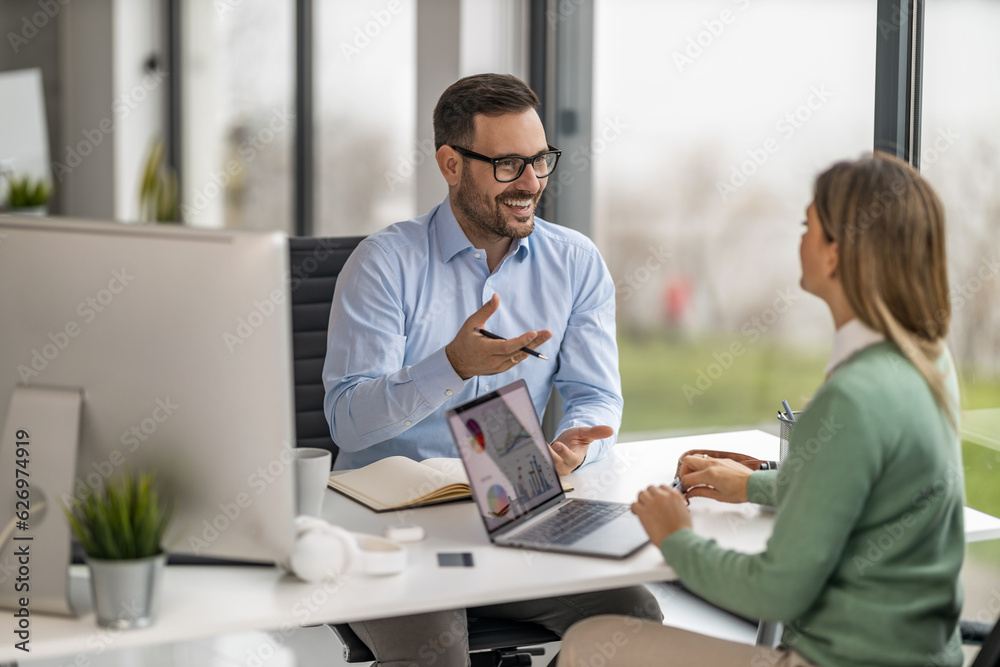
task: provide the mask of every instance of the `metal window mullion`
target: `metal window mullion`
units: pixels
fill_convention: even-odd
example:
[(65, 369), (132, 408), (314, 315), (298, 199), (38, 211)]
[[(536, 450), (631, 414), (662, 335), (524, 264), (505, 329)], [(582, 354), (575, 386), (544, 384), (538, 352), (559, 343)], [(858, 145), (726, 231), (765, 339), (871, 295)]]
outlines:
[(293, 187), (293, 216), (294, 234), (298, 236), (309, 236), (314, 234), (314, 178), (313, 71), (314, 60), (313, 45), (313, 0), (296, 0), (295, 33), (295, 129)]
[(923, 20), (924, 0), (912, 0), (911, 4), (910, 21), (910, 55), (909, 66), (910, 70), (908, 99), (909, 103), (907, 124), (909, 135), (907, 159), (915, 168), (920, 169), (920, 145), (922, 108)]
[(165, 41), (167, 77), (167, 98), (166, 102), (167, 134), (166, 144), (168, 165), (173, 169), (177, 180), (177, 191), (179, 200), (183, 198), (183, 188), (184, 174), (182, 162), (183, 145), (182, 140), (183, 95), (182, 88), (182, 49), (181, 38), (182, 0), (165, 0), (164, 6), (165, 20)]
[(922, 90), (923, 11), (925, 0), (877, 0), (877, 34), (874, 148), (898, 156), (919, 168)]

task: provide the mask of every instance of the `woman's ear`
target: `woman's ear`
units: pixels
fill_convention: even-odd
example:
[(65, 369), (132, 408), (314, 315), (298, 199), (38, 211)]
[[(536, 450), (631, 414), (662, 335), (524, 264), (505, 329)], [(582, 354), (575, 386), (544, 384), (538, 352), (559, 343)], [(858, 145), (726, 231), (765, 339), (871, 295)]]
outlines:
[(827, 277), (839, 280), (839, 247), (837, 241), (830, 241), (824, 249), (824, 256), (823, 261), (826, 269)]
[(452, 147), (443, 144), (436, 153), (435, 157), (442, 174), (449, 186), (453, 187), (457, 186), (460, 180), (462, 163), (461, 157)]

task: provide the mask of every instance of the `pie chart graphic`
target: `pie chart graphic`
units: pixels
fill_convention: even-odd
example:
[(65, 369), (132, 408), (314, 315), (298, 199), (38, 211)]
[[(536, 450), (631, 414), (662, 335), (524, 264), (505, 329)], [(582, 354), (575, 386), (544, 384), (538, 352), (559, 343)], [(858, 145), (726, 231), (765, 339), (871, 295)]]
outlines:
[(477, 422), (473, 419), (469, 419), (466, 423), (467, 429), (471, 436), (468, 441), (470, 445), (476, 453), (482, 453), (485, 449), (485, 437), (481, 428)]
[(489, 490), (487, 494), (487, 499), (490, 511), (495, 517), (503, 516), (510, 510), (508, 494), (501, 485), (494, 485)]

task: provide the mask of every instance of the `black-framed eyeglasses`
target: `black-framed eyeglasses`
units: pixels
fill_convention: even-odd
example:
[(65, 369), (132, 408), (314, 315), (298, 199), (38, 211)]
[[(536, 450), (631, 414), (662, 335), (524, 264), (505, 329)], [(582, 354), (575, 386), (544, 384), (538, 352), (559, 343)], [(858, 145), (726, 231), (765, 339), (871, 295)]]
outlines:
[(530, 163), (537, 178), (546, 178), (554, 171), (561, 155), (561, 150), (556, 149), (552, 146), (548, 145), (549, 150), (530, 157), (518, 156), (508, 156), (497, 158), (491, 158), (475, 152), (456, 146), (450, 146), (456, 151), (465, 157), (487, 162), (493, 165), (495, 179), (499, 182), (504, 183), (516, 181), (523, 173), (526, 166)]

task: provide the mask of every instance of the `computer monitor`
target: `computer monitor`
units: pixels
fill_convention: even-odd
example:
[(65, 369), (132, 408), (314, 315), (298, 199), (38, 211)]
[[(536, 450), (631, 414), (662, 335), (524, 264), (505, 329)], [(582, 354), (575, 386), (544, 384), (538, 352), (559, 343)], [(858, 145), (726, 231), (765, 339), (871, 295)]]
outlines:
[[(250, 561), (279, 561), (288, 554), (293, 540), (294, 473), (290, 453), (295, 441), (287, 237), (279, 233), (196, 230), (182, 227), (128, 225), (69, 219), (36, 219), (0, 216), (0, 420), (10, 432), (23, 428), (6, 414), (17, 387), (78, 390), (82, 395), (73, 495), (87, 494), (121, 469), (154, 470), (175, 511), (165, 542), (168, 551)], [(13, 512), (14, 452), (3, 452), (1, 489), (4, 525)], [(30, 446), (38, 461), (61, 443), (34, 441)], [(46, 520), (63, 520), (58, 497), (50, 497)], [(58, 454), (71, 461), (72, 451)]]

